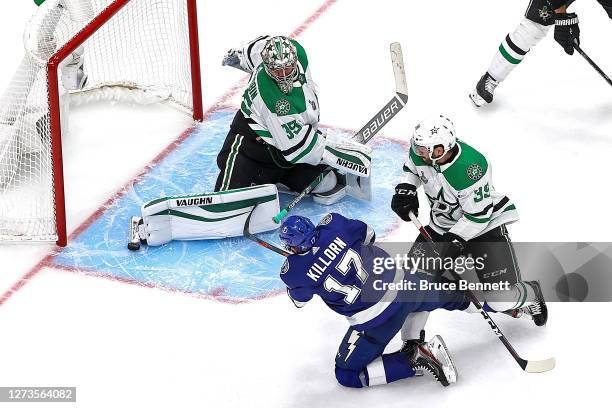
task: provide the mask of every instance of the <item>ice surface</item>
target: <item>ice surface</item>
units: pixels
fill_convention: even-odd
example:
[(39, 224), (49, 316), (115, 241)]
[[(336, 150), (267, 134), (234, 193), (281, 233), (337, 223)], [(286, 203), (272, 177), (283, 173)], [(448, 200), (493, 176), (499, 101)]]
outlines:
[[(159, 247), (143, 247), (138, 253), (126, 250), (126, 233), (130, 217), (139, 214), (142, 203), (164, 196), (209, 192), (218, 175), (216, 156), (224, 141), (235, 111), (226, 109), (215, 113), (204, 123), (195, 127), (188, 138), (133, 186), (118, 200), (107, 207), (97, 220), (51, 261), (63, 267), (137, 282), (147, 286), (158, 286), (190, 293), (213, 294), (217, 297), (236, 300), (266, 296), (283, 288), (278, 275), (283, 258), (241, 237), (218, 240), (175, 242)], [(316, 204), (309, 198), (302, 201), (291, 213), (308, 216), (316, 222), (331, 210), (362, 220), (373, 226), (381, 238), (397, 226), (396, 219), (387, 208), (392, 192), (387, 186), (395, 184), (401, 176), (403, 157), (392, 153), (404, 147), (399, 143), (380, 137), (371, 142), (374, 148), (375, 180), (371, 203), (348, 198), (331, 207)], [(261, 239), (280, 245), (276, 231), (260, 234)], [(330, 128), (325, 131), (348, 137), (347, 132)], [(287, 204), (293, 197), (281, 194), (281, 205)]]
[[(114, 268), (139, 255), (127, 254), (123, 244), (127, 226), (120, 208), (109, 208), (119, 218), (102, 217), (51, 264), (30, 279), (21, 278), (52, 249), (48, 247), (0, 246), (0, 297), (11, 287), (20, 288), (0, 306), (0, 385), (74, 385), (78, 387), (78, 407), (418, 407), (600, 406), (605, 400), (612, 357), (592, 340), (610, 338), (609, 303), (551, 304), (547, 328), (537, 328), (528, 322), (503, 316), (493, 316), (523, 357), (537, 359), (555, 356), (558, 364), (549, 374), (527, 374), (518, 368), (480, 316), (441, 312), (431, 314), (427, 335), (442, 334), (459, 372), (458, 382), (447, 389), (424, 377), (367, 390), (349, 390), (338, 386), (333, 373), (333, 358), (348, 323), (317, 301), (298, 311), (283, 295), (235, 305), (99, 278), (85, 266), (85, 260), (94, 271), (120, 270)], [(551, 32), (498, 89), (495, 105), (476, 112), (466, 96), (485, 69), (500, 42), (521, 18), (528, 1), (444, 2), (381, 0), (377, 2), (337, 0), (318, 18), (308, 19), (324, 0), (305, 0), (280, 5), (274, 0), (238, 1), (198, 1), (205, 107), (212, 107), (243, 75), (235, 70), (219, 66), (224, 50), (263, 33), (291, 33), (306, 20), (312, 22), (297, 38), (307, 49), (315, 81), (319, 84), (322, 121), (334, 128), (357, 129), (391, 97), (393, 82), (387, 47), (393, 41), (401, 41), (408, 75), (409, 104), (381, 133), (391, 138), (406, 140), (412, 123), (425, 113), (442, 111), (452, 116), (463, 139), (483, 151), (493, 164), (496, 189), (510, 194), (522, 218), (510, 228), (514, 241), (609, 241), (612, 219), (606, 214), (611, 200), (609, 185), (609, 155), (612, 152), (612, 91), (579, 56), (569, 57), (554, 43)], [(64, 140), (69, 230), (73, 231), (189, 125), (184, 117), (151, 106), (152, 112), (119, 104), (74, 109), (70, 135)], [(612, 71), (608, 40), (612, 35), (612, 23), (594, 0), (582, 0), (572, 6), (581, 16), (582, 46), (604, 70)], [(32, 1), (11, 2), (0, 18), (5, 58), (0, 66), (0, 88), (7, 84), (22, 56), (21, 29), (33, 9)], [(140, 270), (131, 273), (142, 281), (208, 293), (210, 276), (186, 268), (173, 282), (155, 280), (166, 271)], [(242, 276), (225, 279), (226, 291), (241, 287), (242, 296), (274, 290), (272, 273), (255, 282)], [(138, 191), (124, 198), (134, 209), (144, 198), (181, 190), (189, 178), (197, 191), (211, 186), (203, 173), (201, 180), (186, 175), (179, 185), (164, 185), (164, 191)], [(396, 228), (382, 221), (389, 239), (411, 241), (416, 234), (409, 224)], [(384, 160), (401, 161), (405, 152), (393, 144), (393, 156)], [(214, 172), (214, 149), (201, 149)], [(256, 251), (251, 243), (235, 241), (239, 251)], [(191, 244), (179, 244), (173, 252), (178, 260)], [(78, 264), (83, 273), (71, 273), (61, 266)], [(112, 232), (84, 239), (91, 230)], [(223, 103), (237, 106), (237, 98), (223, 98)], [(387, 211), (391, 185), (380, 211)]]

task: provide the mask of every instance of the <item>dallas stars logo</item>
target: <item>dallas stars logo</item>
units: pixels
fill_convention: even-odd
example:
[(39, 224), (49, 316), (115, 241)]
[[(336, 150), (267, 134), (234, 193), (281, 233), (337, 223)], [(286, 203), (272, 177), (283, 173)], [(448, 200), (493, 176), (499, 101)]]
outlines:
[(411, 251), (413, 256), (418, 258), (423, 257), (426, 255), (426, 251), (424, 250), (423, 245), (422, 243), (415, 243), (412, 250)]
[(284, 99), (281, 99), (276, 102), (275, 107), (276, 113), (281, 116), (286, 115), (288, 114), (291, 108), (291, 106), (288, 100)]
[(471, 164), (467, 169), (467, 174), (469, 178), (476, 181), (480, 179), (483, 175), (483, 171), (480, 165), (476, 164)]
[(551, 10), (547, 7), (549, 6), (543, 6), (543, 8), (538, 10), (540, 18), (541, 18), (545, 21), (547, 21), (552, 15)]
[(461, 207), (457, 199), (453, 200), (452, 198), (448, 200), (442, 188), (440, 188), (436, 197), (426, 194), (429, 201), (433, 216), (438, 217), (444, 218), (450, 221), (456, 221), (454, 214)]
[(437, 127), (434, 126), (431, 130), (431, 135), (437, 134), (439, 129), (441, 128)]

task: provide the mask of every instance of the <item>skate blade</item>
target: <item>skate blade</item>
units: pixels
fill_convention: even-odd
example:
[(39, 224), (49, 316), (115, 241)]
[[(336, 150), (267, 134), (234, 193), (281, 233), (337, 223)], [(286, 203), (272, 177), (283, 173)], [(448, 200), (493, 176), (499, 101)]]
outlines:
[(473, 91), (473, 92), (469, 94), (470, 99), (477, 108), (479, 108), (488, 103), (479, 95), (478, 94), (476, 90)]
[[(457, 382), (457, 373), (456, 368), (451, 358), (447, 348), (441, 336), (436, 335), (427, 343), (431, 353), (437, 358), (439, 359), (442, 364), (444, 373), (450, 385)], [(442, 350), (442, 353), (436, 351), (438, 350)]]

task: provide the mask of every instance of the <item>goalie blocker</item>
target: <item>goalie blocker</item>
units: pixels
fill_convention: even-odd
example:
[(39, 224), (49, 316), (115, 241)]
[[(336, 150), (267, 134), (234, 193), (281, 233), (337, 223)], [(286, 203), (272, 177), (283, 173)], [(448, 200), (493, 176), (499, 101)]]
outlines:
[(280, 210), (277, 187), (272, 184), (263, 185), (197, 195), (173, 196), (156, 199), (144, 204), (141, 209), (142, 217), (132, 217), (131, 221), (128, 248), (132, 250), (139, 250), (141, 243), (151, 246), (159, 246), (174, 240), (194, 240), (215, 239), (242, 236), (245, 222), (253, 207), (259, 203), (254, 211), (250, 221), (251, 231), (257, 233), (273, 230), (279, 226), (271, 219)]

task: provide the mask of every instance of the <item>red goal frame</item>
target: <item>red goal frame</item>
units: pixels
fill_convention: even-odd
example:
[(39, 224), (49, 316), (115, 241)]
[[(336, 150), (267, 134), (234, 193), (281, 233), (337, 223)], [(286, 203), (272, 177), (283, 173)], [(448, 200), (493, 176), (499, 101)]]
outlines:
[[(63, 247), (67, 245), (66, 210), (65, 203), (62, 149), (58, 70), (60, 63), (116, 14), (120, 10), (132, 0), (115, 0), (51, 57), (47, 64), (47, 78), (50, 120), (54, 200), (56, 229), (58, 238), (56, 242), (58, 246)], [(197, 14), (197, 0), (187, 0), (187, 13), (190, 48), (191, 75), (193, 102), (193, 120), (198, 121), (203, 121), (202, 95)]]

